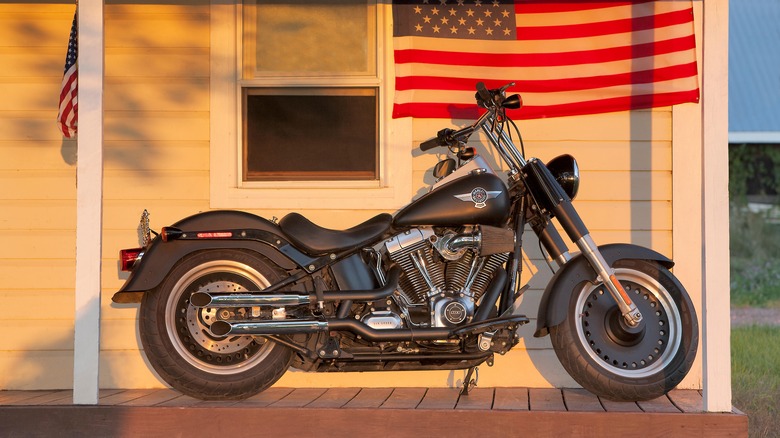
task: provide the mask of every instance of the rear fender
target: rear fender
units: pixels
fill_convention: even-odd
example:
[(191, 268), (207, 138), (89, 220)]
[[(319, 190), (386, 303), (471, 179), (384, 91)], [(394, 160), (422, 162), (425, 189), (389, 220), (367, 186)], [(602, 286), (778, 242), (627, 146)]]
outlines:
[[(251, 250), (263, 255), (282, 268), (288, 270), (297, 268), (301, 264), (294, 262), (293, 257), (302, 261), (311, 259), (291, 247), (277, 248), (277, 243), (252, 240), (175, 240), (164, 243), (158, 235), (152, 242), (145, 252), (138, 265), (134, 267), (121, 289), (113, 295), (112, 300), (118, 303), (127, 303), (140, 302), (144, 292), (156, 288), (179, 260), (188, 255), (198, 251), (214, 249), (242, 249)], [(276, 236), (283, 235), (277, 225), (263, 218), (249, 213), (237, 211), (218, 210), (196, 214), (179, 221), (171, 226), (184, 230), (205, 230), (248, 229), (265, 231)], [(287, 242), (282, 238), (274, 240)]]
[[(539, 307), (537, 318), (537, 327), (534, 337), (545, 337), (549, 332), (549, 327), (553, 327), (563, 322), (566, 318), (571, 295), (584, 282), (595, 282), (597, 277), (595, 272), (583, 256), (579, 254), (573, 258), (560, 269), (556, 273), (548, 284), (543, 294)], [(657, 262), (668, 269), (674, 265), (673, 261), (653, 250), (633, 244), (606, 244), (598, 247), (607, 264), (611, 266), (618, 260), (635, 259), (653, 261)]]

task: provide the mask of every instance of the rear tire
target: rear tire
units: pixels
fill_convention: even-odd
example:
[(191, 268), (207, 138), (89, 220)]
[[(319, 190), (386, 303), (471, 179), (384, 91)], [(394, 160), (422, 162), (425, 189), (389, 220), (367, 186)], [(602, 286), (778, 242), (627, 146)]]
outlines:
[(230, 249), (200, 251), (186, 257), (175, 266), (157, 289), (144, 294), (140, 310), (139, 325), (142, 344), (149, 362), (162, 379), (177, 390), (192, 397), (207, 400), (245, 399), (269, 387), (282, 376), (290, 364), (292, 353), (288, 348), (268, 340), (251, 336), (213, 336), (208, 329), (216, 319), (216, 309), (192, 307), (188, 299), (195, 291), (228, 292), (240, 292), (248, 290), (259, 290), (279, 280), (282, 271), (265, 258), (253, 252)]
[(620, 260), (613, 265), (617, 277), (629, 293), (644, 318), (638, 327), (632, 328), (625, 323), (615, 301), (602, 284), (582, 283), (572, 293), (566, 320), (550, 330), (552, 344), (562, 365), (580, 385), (597, 395), (616, 401), (636, 401), (653, 399), (666, 393), (677, 386), (691, 368), (698, 346), (698, 324), (691, 300), (678, 280), (665, 268), (655, 263), (641, 260)]

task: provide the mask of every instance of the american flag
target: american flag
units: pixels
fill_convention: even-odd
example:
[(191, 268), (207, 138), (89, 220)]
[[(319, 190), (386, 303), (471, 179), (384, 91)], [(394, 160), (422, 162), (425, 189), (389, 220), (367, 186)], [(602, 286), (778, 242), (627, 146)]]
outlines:
[(78, 48), (78, 25), (77, 20), (78, 10), (76, 10), (73, 21), (70, 34), (64, 70), (64, 75), (62, 80), (59, 101), (58, 126), (65, 137), (72, 138), (77, 133), (78, 117), (78, 92), (77, 82), (78, 74), (77, 70)]
[(508, 91), (521, 93), (525, 105), (512, 116), (523, 119), (577, 115), (666, 106), (687, 102), (698, 102), (699, 94), (692, 4), (690, 0), (578, 1), (514, 0), (395, 0), (393, 5), (396, 88), (393, 117), (450, 118), (473, 118), (478, 116), (474, 98), (476, 82), (482, 81), (490, 88), (497, 88), (509, 82), (517, 83)]

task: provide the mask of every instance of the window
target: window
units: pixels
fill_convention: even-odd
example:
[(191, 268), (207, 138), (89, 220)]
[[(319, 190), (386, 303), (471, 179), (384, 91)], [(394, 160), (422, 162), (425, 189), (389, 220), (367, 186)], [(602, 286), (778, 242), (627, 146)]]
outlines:
[(335, 180), (378, 180), (378, 90), (374, 88), (243, 88), (243, 177), (244, 181)]
[(262, 0), (246, 0), (240, 5), (211, 0), (211, 206), (220, 208), (333, 208), (335, 200), (341, 208), (399, 208), (411, 198), (411, 123), (409, 119), (391, 120), (393, 87), (392, 34), (390, 23), (390, 6), (371, 0)]

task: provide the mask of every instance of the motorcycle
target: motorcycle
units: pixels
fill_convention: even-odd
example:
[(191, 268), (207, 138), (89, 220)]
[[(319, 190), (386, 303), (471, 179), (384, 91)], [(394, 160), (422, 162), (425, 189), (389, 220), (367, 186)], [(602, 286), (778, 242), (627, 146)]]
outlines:
[[(531, 321), (518, 310), (526, 287), (521, 287), (523, 231), (527, 226), (535, 232), (555, 273), (544, 291), (537, 314), (535, 338), (549, 335), (558, 359), (575, 381), (596, 395), (621, 402), (653, 399), (673, 389), (691, 369), (698, 345), (698, 326), (695, 309), (684, 287), (670, 271), (672, 260), (652, 250), (627, 243), (597, 246), (572, 203), (579, 187), (579, 170), (575, 158), (564, 154), (545, 163), (536, 158), (526, 159), (520, 132), (505, 110), (521, 108), (521, 96), (505, 94), (511, 84), (492, 90), (479, 83), (475, 98), (483, 113), (473, 124), (458, 130), (445, 129), (419, 146), (422, 151), (445, 147), (450, 153), (432, 169), (437, 180), (429, 191), (393, 215), (383, 213), (344, 231), (322, 228), (294, 211), (277, 221), (238, 211), (211, 211), (195, 214), (152, 234), (146, 210), (141, 220), (142, 247), (119, 251), (121, 268), (131, 273), (112, 301), (119, 303), (140, 303), (139, 328), (144, 352), (155, 371), (172, 387), (185, 394), (205, 400), (244, 399), (272, 386), (290, 366), (310, 372), (378, 371), (448, 369), (467, 369), (462, 390), (465, 395), (474, 384), (473, 373), (479, 364), (492, 365), (496, 353), (503, 355), (519, 343), (518, 327)], [(503, 179), (467, 141), (481, 130), (508, 168)], [(571, 254), (553, 219), (580, 251)], [(519, 140), (520, 150), (515, 146), (512, 129)]]

